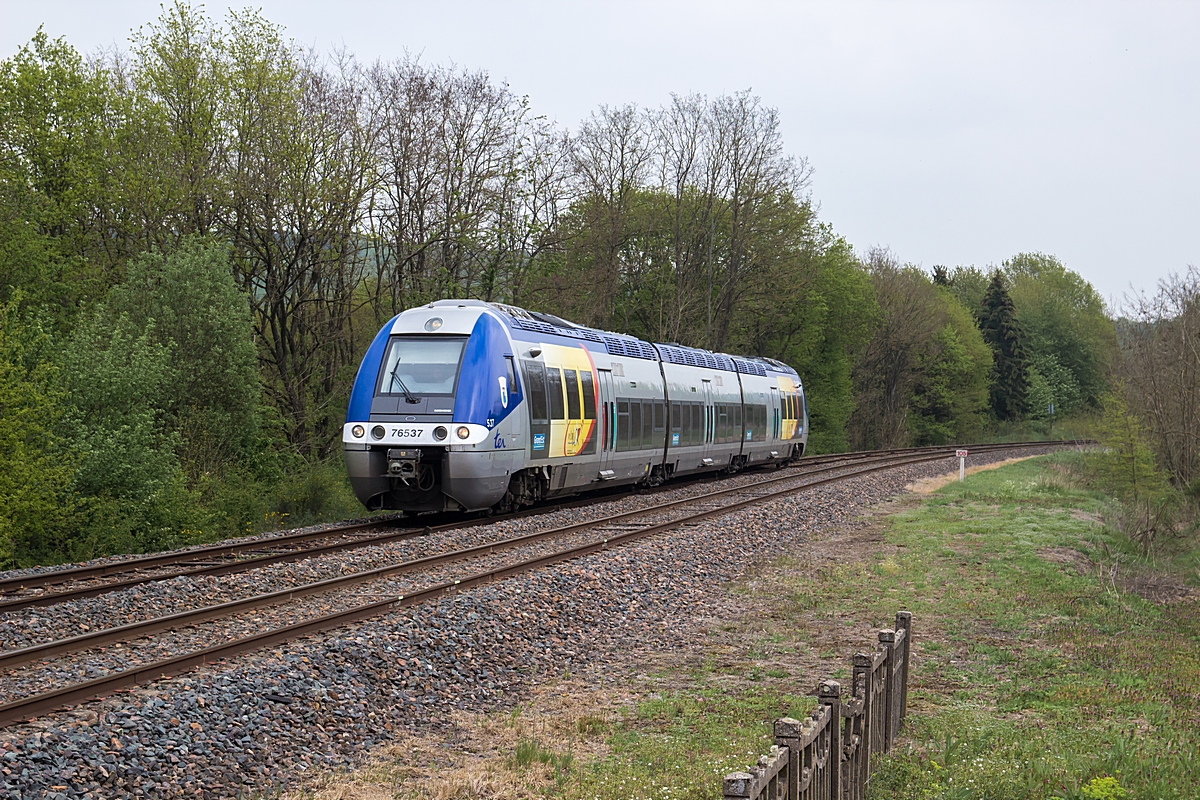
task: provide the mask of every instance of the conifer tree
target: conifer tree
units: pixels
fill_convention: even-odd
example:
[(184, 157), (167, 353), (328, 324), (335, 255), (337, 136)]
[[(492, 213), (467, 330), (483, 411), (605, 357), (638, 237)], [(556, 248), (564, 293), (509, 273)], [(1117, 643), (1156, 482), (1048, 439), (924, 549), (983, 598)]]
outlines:
[(979, 324), (984, 339), (992, 349), (994, 361), (989, 405), (998, 420), (1017, 420), (1026, 413), (1029, 384), (1029, 377), (1022, 334), (1015, 312), (1015, 308), (1000, 271), (996, 269), (982, 302), (982, 312)]

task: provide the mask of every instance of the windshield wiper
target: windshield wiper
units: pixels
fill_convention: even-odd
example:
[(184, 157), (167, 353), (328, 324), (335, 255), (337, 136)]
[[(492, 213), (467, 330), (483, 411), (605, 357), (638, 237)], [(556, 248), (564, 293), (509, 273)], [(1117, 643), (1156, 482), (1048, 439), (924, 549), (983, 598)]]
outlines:
[(412, 394), (398, 374), (400, 362), (398, 361), (391, 374), (392, 385), (398, 383), (408, 403), (413, 404), (417, 404), (421, 401)]

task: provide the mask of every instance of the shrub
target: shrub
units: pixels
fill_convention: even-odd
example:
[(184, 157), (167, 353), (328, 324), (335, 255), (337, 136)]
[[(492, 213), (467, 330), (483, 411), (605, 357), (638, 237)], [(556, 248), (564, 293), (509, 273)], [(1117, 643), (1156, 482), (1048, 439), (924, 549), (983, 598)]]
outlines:
[(1117, 779), (1111, 776), (1102, 776), (1093, 779), (1081, 787), (1080, 796), (1085, 800), (1124, 800), (1127, 796), (1125, 789), (1120, 785)]

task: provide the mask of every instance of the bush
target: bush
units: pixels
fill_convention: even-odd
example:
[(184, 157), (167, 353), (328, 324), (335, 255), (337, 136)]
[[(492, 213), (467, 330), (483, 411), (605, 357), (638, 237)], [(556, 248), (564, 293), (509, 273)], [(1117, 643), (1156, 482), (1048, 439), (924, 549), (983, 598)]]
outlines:
[(1114, 520), (1118, 529), (1146, 555), (1150, 554), (1162, 538), (1175, 534), (1182, 501), (1180, 493), (1172, 486), (1166, 473), (1158, 466), (1140, 422), (1129, 410), (1119, 392), (1105, 399), (1103, 416), (1099, 427), (1101, 448), (1090, 454), (1088, 460), (1097, 486), (1108, 493), (1117, 502)]
[(41, 357), (50, 340), (37, 325), (20, 320), (17, 309), (20, 298), (0, 306), (0, 567), (33, 565), (60, 547), (68, 531), (74, 503), (71, 493), (75, 461), (61, 432), (63, 395), (57, 386), (57, 371)]
[(1127, 796), (1125, 789), (1121, 786), (1116, 778), (1109, 776), (1102, 776), (1093, 779), (1081, 787), (1080, 795), (1083, 800), (1124, 800)]
[(276, 527), (309, 524), (326, 520), (362, 516), (365, 512), (352, 491), (343, 462), (340, 458), (335, 461), (321, 462), (300, 461), (275, 489), (276, 494), (269, 513), (275, 515), (272, 521)]

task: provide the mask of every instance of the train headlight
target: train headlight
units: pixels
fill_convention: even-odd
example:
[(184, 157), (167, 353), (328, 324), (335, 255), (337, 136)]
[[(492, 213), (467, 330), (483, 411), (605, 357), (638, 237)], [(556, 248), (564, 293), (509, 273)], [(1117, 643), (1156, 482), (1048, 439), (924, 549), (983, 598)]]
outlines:
[(365, 433), (365, 428), (361, 425), (356, 425), (352, 427), (351, 432), (352, 436), (356, 438), (362, 438)]
[(465, 439), (469, 438), (470, 434), (470, 429), (466, 426), (459, 426), (456, 430), (456, 434), (459, 439)]
[(433, 429), (433, 435), (436, 440), (441, 441), (446, 439), (448, 435), (447, 427), (439, 425)]
[(385, 429), (382, 425), (377, 425), (372, 428), (371, 433), (373, 438), (378, 440), (384, 438), (385, 434)]

